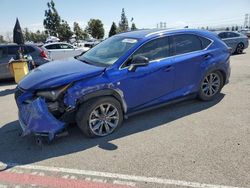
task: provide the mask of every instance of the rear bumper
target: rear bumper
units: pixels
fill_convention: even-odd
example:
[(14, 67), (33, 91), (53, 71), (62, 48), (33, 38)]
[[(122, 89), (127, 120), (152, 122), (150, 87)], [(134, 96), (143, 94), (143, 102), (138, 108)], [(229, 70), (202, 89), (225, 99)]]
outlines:
[(18, 106), (19, 112), (18, 114), (19, 118), (19, 122), (21, 127), (23, 131), (24, 136), (29, 134), (42, 135), (47, 135), (51, 141), (57, 135), (55, 134), (62, 132), (65, 128), (65, 123), (58, 120), (50, 113), (45, 102), (43, 98), (38, 98), (33, 101), (27, 104), (28, 103), (20, 103), (19, 99), (17, 99)]

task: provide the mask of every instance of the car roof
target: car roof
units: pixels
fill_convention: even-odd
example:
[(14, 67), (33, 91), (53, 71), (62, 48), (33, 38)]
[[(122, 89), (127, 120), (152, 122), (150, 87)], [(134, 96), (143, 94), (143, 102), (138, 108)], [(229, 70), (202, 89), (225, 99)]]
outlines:
[(66, 42), (53, 42), (51, 43), (47, 43), (42, 46), (45, 46), (57, 44), (67, 44), (72, 45)]
[[(0, 44), (0, 47), (4, 47), (13, 46), (20, 46), (22, 45), (15, 44), (17, 43), (8, 43), (6, 44)], [(30, 44), (24, 44), (23, 46), (27, 46), (38, 47), (36, 44), (32, 44), (28, 43)]]
[(119, 36), (131, 38), (136, 38), (140, 39), (145, 38), (152, 38), (161, 35), (167, 35), (184, 33), (189, 34), (193, 34), (204, 35), (208, 36), (208, 35), (212, 36), (214, 35), (210, 32), (205, 30), (195, 29), (159, 29), (145, 29), (143, 30), (131, 31), (123, 33), (117, 35), (115, 36)]

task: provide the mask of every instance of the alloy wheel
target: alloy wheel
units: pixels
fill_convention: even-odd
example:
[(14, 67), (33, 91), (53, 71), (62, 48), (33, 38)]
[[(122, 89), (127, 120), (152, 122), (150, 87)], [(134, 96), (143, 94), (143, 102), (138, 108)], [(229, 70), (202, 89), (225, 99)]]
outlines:
[(238, 54), (241, 54), (242, 53), (244, 48), (243, 44), (240, 43), (240, 45), (239, 43), (236, 50)]
[(113, 105), (109, 103), (104, 103), (106, 104), (102, 104), (96, 107), (90, 114), (88, 123), (90, 128), (93, 133), (94, 134), (98, 136), (105, 136), (113, 132), (118, 125), (119, 121), (119, 113), (116, 107)]
[(220, 76), (216, 73), (212, 73), (208, 75), (207, 75), (203, 81), (201, 88), (203, 93), (204, 93), (205, 96), (210, 97), (215, 96), (213, 95), (217, 94), (220, 89), (221, 81)]

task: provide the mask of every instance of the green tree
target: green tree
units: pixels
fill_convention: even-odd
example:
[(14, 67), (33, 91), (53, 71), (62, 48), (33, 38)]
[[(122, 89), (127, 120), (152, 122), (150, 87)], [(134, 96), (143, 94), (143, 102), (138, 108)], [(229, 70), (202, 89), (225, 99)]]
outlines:
[(235, 27), (233, 25), (232, 27), (232, 31), (235, 31)]
[(45, 18), (43, 22), (43, 24), (46, 30), (46, 33), (53, 36), (57, 36), (59, 29), (60, 31), (61, 19), (55, 7), (55, 4), (53, 0), (51, 0), (51, 1), (47, 3), (48, 9), (49, 10), (45, 10)]
[(131, 28), (132, 31), (137, 30), (137, 28), (135, 24), (136, 23), (132, 23)]
[(102, 39), (104, 36), (104, 29), (102, 21), (98, 19), (90, 19), (86, 28), (86, 31), (94, 38), (98, 39)]
[(119, 23), (119, 32), (125, 32), (129, 30), (128, 20), (127, 19), (124, 8), (123, 7), (121, 15), (121, 19)]
[(226, 31), (229, 31), (230, 30), (229, 27), (226, 27)]
[(36, 43), (41, 42), (45, 42), (48, 36), (44, 31), (40, 32), (42, 31), (38, 30), (36, 32), (32, 32), (27, 29), (29, 28), (25, 28), (24, 31), (24, 37), (26, 41), (32, 41)]
[(116, 22), (113, 22), (109, 32), (109, 37), (113, 36), (113, 35), (117, 34), (117, 27), (115, 23)]
[(68, 23), (64, 20), (62, 20), (62, 24), (61, 22), (58, 32), (58, 37), (63, 41), (70, 41), (68, 40), (72, 37), (73, 33), (71, 30), (71, 29)]
[(83, 30), (82, 29), (77, 22), (74, 22), (73, 26), (73, 30), (76, 37), (77, 42), (78, 40), (82, 40), (88, 38), (88, 34)]
[(236, 24), (235, 31), (238, 31), (239, 29), (239, 28)]

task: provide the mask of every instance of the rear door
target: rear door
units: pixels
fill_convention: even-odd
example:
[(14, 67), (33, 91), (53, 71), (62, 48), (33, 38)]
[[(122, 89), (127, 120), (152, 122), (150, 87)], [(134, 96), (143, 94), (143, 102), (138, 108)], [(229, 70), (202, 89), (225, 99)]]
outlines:
[(194, 35), (190, 34), (180, 34), (176, 35), (170, 37), (171, 45), (173, 47), (172, 52), (173, 57), (174, 55), (175, 79), (174, 86), (176, 95), (180, 96), (184, 96), (194, 91), (199, 83), (202, 76), (202, 72), (201, 67), (202, 63), (208, 61), (212, 58), (212, 54), (210, 54), (207, 50), (203, 50), (206, 48), (213, 42), (208, 39)]

